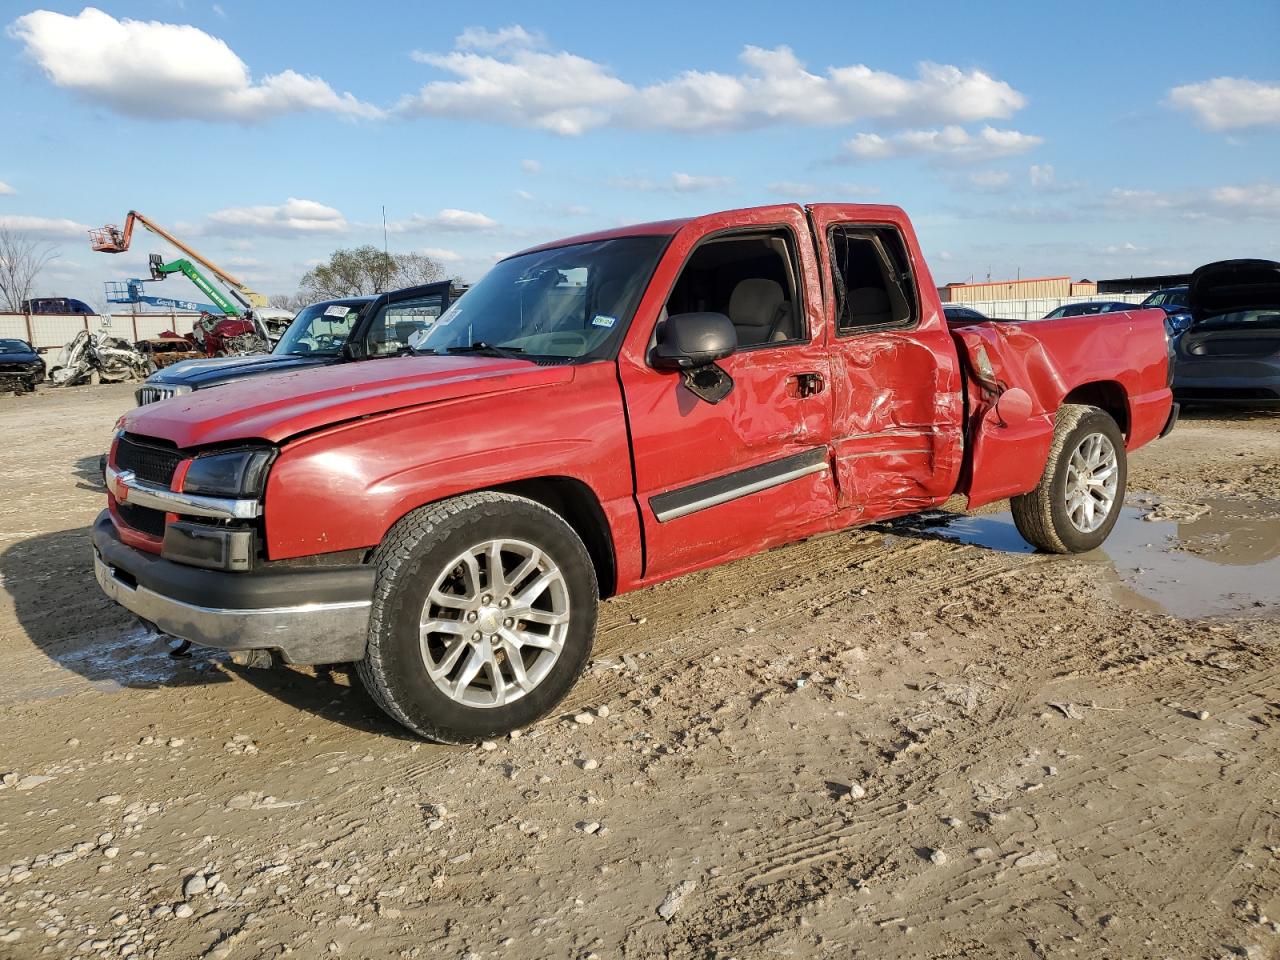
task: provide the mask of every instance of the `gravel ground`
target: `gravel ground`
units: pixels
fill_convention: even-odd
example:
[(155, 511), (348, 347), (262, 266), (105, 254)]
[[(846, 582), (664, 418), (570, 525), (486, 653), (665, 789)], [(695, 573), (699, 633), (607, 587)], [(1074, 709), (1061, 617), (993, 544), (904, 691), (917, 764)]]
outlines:
[(1104, 551), (1078, 558), (1041, 557), (1021, 545), (1001, 504), (970, 517), (952, 511), (811, 540), (605, 603), (594, 663), (561, 714), (510, 738), (468, 749), (418, 743), (381, 715), (347, 672), (242, 669), (207, 650), (183, 661), (101, 597), (92, 577), (87, 528), (104, 501), (93, 475), (115, 418), (131, 402), (128, 387), (96, 387), (0, 399), (6, 455), (0, 462), (0, 647), (8, 679), (0, 694), (0, 956), (211, 958), (337, 957), (603, 958), (624, 957), (1276, 957), (1280, 948), (1280, 824), (1277, 820), (1280, 689), (1280, 417), (1271, 414), (1189, 415), (1171, 436), (1133, 455), (1127, 513)]

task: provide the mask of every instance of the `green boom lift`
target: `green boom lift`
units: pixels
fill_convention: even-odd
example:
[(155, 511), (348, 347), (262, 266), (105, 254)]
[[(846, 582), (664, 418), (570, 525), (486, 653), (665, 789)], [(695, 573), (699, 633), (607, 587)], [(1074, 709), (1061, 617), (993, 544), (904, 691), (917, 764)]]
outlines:
[(186, 277), (227, 316), (242, 317), (244, 312), (225, 295), (222, 291), (200, 272), (190, 260), (184, 258), (165, 263), (159, 254), (152, 254), (149, 258), (150, 272), (153, 280), (162, 280), (167, 276), (178, 272)]

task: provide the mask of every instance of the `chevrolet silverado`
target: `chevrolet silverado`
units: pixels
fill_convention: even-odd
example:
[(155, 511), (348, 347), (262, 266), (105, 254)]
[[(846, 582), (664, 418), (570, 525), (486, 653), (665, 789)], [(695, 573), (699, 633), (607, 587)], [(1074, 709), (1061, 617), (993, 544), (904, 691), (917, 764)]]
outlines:
[(353, 663), (376, 702), (413, 732), (443, 741), (472, 741), (527, 725), (554, 708), (584, 669), (592, 647), (598, 600), (816, 534), (933, 508), (960, 492), (972, 508), (1009, 496), (1020, 533), (1040, 550), (1063, 553), (1097, 548), (1115, 524), (1125, 492), (1126, 455), (1174, 426), (1169, 347), (1161, 309), (1022, 323), (947, 321), (910, 222), (897, 206), (819, 204), (768, 206), (608, 230), (539, 246), (505, 258), (435, 323), (409, 356), (256, 377), (252, 390), (204, 390), (139, 407), (120, 419), (107, 466), (108, 505), (93, 530), (97, 579), (107, 594), (161, 631), (201, 644), (304, 664)]

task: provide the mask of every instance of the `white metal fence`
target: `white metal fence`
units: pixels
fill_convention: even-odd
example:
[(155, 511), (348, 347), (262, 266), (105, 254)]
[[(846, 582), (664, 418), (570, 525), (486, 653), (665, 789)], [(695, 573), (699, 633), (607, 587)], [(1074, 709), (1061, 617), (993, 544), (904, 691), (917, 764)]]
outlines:
[[(27, 340), (38, 348), (59, 348), (82, 330), (98, 331), (103, 328), (104, 319), (108, 320), (107, 333), (132, 341), (158, 336), (164, 330), (172, 330), (180, 334), (189, 334), (199, 314), (176, 311), (163, 313), (115, 314), (108, 317), (88, 315), (65, 315), (0, 313), (0, 338), (12, 337)], [(1102, 294), (1089, 296), (1011, 300), (989, 300), (957, 303), (995, 318), (1022, 320), (1038, 319), (1063, 304), (1105, 300), (1139, 303), (1145, 298), (1145, 294)]]
[(954, 305), (973, 309), (987, 316), (994, 318), (1017, 320), (1039, 319), (1058, 307), (1066, 304), (1099, 301), (1119, 301), (1136, 304), (1141, 302), (1148, 294), (1095, 294), (1095, 295), (1058, 298), (1045, 298), (1014, 300), (990, 300), (958, 302)]
[(107, 316), (0, 313), (0, 338), (18, 338), (29, 341), (35, 348), (59, 348), (82, 330), (98, 331), (103, 329), (110, 335), (120, 337), (131, 342), (160, 335), (163, 331), (171, 330), (180, 334), (189, 334), (199, 314), (187, 312), (164, 312), (166, 313), (115, 314)]

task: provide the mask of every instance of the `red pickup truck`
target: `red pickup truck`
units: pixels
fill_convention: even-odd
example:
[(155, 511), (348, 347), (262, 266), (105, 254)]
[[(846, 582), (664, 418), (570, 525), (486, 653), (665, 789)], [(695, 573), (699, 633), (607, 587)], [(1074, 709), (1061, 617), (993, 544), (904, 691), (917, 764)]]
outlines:
[(1176, 418), (1163, 310), (1048, 321), (948, 324), (908, 217), (892, 205), (770, 206), (614, 229), (539, 246), (504, 259), (434, 324), (413, 354), (264, 377), (249, 391), (211, 389), (141, 407), (122, 417), (107, 462), (108, 507), (94, 526), (97, 579), (110, 596), (168, 635), (230, 650), (267, 651), (295, 664), (352, 662), (377, 703), (413, 732), (443, 741), (469, 741), (529, 724), (559, 703), (589, 660), (599, 599), (820, 533), (935, 507), (959, 491), (974, 507), (1009, 496), (1022, 535), (1045, 552), (1080, 552), (1100, 545), (1116, 521), (1125, 490), (1126, 453), (1167, 432)]

